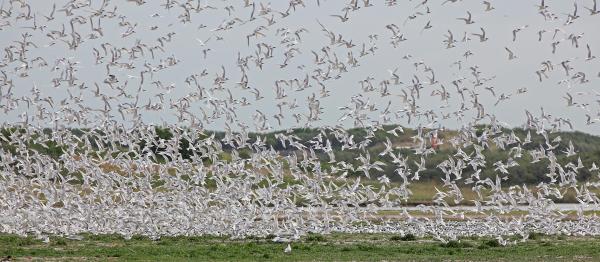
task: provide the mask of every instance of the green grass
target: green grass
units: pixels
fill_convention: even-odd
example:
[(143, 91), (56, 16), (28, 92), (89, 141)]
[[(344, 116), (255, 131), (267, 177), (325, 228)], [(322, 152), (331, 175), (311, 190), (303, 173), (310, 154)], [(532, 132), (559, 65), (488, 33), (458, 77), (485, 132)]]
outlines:
[(53, 236), (47, 244), (33, 238), (25, 238), (12, 235), (0, 235), (0, 257), (10, 256), (14, 259), (63, 260), (100, 260), (205, 261), (369, 261), (389, 260), (436, 261), (454, 260), (469, 261), (496, 261), (503, 260), (526, 261), (600, 261), (600, 238), (580, 238), (574, 237), (537, 235), (526, 242), (504, 247), (500, 246), (494, 239), (472, 237), (449, 242), (445, 244), (426, 238), (419, 238), (409, 241), (404, 241), (392, 234), (340, 234), (322, 235), (312, 234), (292, 244), (292, 254), (284, 254), (283, 250), (286, 244), (272, 242), (263, 238), (255, 238), (247, 240), (233, 240), (223, 237), (166, 237), (156, 241), (143, 237), (137, 237), (127, 240), (115, 235), (87, 236), (81, 242)]

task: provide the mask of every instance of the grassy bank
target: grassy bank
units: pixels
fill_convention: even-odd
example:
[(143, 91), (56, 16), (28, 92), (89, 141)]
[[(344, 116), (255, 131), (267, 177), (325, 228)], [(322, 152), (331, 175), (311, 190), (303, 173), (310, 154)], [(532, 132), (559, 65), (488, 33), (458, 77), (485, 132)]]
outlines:
[[(422, 204), (429, 205), (433, 204), (433, 200), (436, 193), (436, 188), (443, 191), (447, 191), (448, 189), (444, 187), (442, 183), (436, 181), (422, 182), (420, 181), (411, 183), (408, 188), (410, 189), (413, 194), (405, 203), (409, 205), (415, 205)], [(474, 205), (473, 199), (474, 200), (478, 199), (477, 193), (473, 191), (472, 186), (474, 185), (469, 185), (459, 184), (459, 187), (463, 196), (463, 200), (459, 202), (459, 205)], [(554, 203), (578, 203), (576, 191), (572, 188), (568, 188), (561, 191), (563, 198), (553, 198)], [(526, 185), (531, 192), (535, 194), (538, 190), (535, 185)], [(600, 188), (590, 187), (590, 192), (600, 195)], [(489, 189), (482, 189), (481, 191), (484, 198), (490, 195)], [(447, 198), (448, 205), (457, 205), (452, 198)], [(503, 190), (507, 191), (509, 187), (503, 187)]]
[(28, 260), (32, 259), (45, 260), (145, 260), (180, 261), (188, 260), (203, 261), (251, 261), (255, 260), (294, 261), (366, 261), (388, 260), (437, 261), (445, 260), (486, 261), (512, 260), (519, 261), (600, 261), (600, 238), (533, 235), (525, 242), (516, 245), (500, 246), (496, 240), (487, 238), (467, 238), (445, 244), (429, 239), (417, 239), (411, 236), (404, 236), (385, 234), (333, 234), (331, 235), (310, 235), (292, 244), (292, 254), (283, 253), (286, 244), (272, 242), (266, 239), (232, 240), (219, 237), (169, 237), (155, 241), (141, 237), (126, 240), (117, 236), (85, 236), (84, 240), (79, 241), (56, 237), (50, 238), (50, 243), (44, 243), (39, 240), (11, 235), (0, 235), (0, 256), (5, 257), (9, 256), (16, 260)]

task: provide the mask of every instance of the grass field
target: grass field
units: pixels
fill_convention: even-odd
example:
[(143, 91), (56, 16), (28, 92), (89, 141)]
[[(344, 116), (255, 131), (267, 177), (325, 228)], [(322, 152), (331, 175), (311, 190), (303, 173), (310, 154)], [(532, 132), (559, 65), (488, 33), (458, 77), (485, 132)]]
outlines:
[(51, 238), (48, 244), (30, 237), (26, 238), (13, 235), (0, 235), (0, 254), (4, 259), (8, 256), (15, 260), (26, 260), (63, 261), (98, 260), (187, 261), (257, 261), (377, 261), (381, 260), (438, 261), (507, 261), (600, 261), (600, 237), (577, 237), (533, 235), (525, 242), (516, 245), (500, 246), (496, 240), (487, 238), (467, 238), (445, 244), (427, 238), (417, 239), (413, 237), (385, 234), (333, 234), (329, 235), (310, 235), (292, 244), (292, 254), (283, 253), (286, 244), (273, 242), (265, 239), (232, 240), (222, 237), (166, 237), (156, 241), (141, 237), (135, 237), (129, 240), (110, 235), (96, 236), (84, 236), (84, 240), (79, 241), (56, 237)]

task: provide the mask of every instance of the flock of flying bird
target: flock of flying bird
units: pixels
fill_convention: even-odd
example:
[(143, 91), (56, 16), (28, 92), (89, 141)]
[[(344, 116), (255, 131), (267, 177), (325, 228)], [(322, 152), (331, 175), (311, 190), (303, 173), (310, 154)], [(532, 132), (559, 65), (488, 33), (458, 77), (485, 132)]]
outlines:
[[(491, 33), (479, 20), (496, 15), (496, 2), (490, 0), (454, 19), (465, 26), (440, 35), (439, 53), (462, 50), (455, 62), (442, 70), (456, 72), (451, 80), (439, 76), (430, 64), (409, 54), (398, 55), (407, 41), (416, 41), (444, 24), (431, 21), (447, 7), (464, 5), (463, 0), (429, 1), (361, 1), (289, 0), (281, 9), (259, 0), (225, 1), (177, 0), (151, 1), (70, 0), (50, 6), (21, 0), (3, 0), (0, 7), (0, 31), (3, 54), (0, 64), (0, 107), (4, 119), (0, 155), (0, 226), (2, 232), (36, 236), (47, 241), (52, 233), (77, 238), (80, 233), (162, 236), (216, 234), (242, 238), (251, 235), (275, 235), (275, 241), (290, 242), (309, 232), (394, 232), (432, 235), (443, 241), (463, 235), (494, 235), (505, 245), (504, 235), (521, 234), (525, 240), (531, 231), (589, 235), (600, 234), (598, 219), (578, 211), (578, 220), (565, 221), (565, 214), (552, 209), (552, 198), (561, 198), (565, 189), (575, 190), (581, 206), (599, 207), (600, 199), (590, 190), (600, 184), (578, 182), (577, 175), (583, 168), (600, 177), (598, 166), (583, 166), (572, 143), (566, 152), (555, 150), (564, 140), (549, 137), (555, 130), (570, 130), (582, 123), (589, 127), (600, 123), (600, 93), (592, 88), (598, 69), (590, 36), (572, 29), (574, 25), (600, 17), (595, 0), (586, 1), (584, 14), (580, 9), (582, 1), (576, 1), (572, 10), (556, 10), (545, 0), (534, 6), (515, 0), (515, 8), (528, 8), (549, 27), (518, 26), (500, 35)], [(470, 48), (507, 38), (506, 59), (496, 63), (517, 63), (529, 54), (517, 48), (527, 33), (548, 47), (549, 58), (528, 74), (544, 85), (560, 77), (559, 85), (565, 89), (565, 106), (582, 113), (579, 119), (550, 114), (541, 107), (540, 113), (524, 110), (524, 128), (546, 140), (532, 150), (522, 148), (531, 142), (531, 136), (520, 137), (502, 128), (507, 125), (494, 115), (493, 108), (532, 91), (525, 86), (512, 90), (494, 87), (497, 76), (472, 63), (477, 51)], [(440, 142), (453, 148), (456, 153), (437, 166), (445, 175), (431, 205), (418, 208), (432, 216), (413, 216), (402, 206), (411, 197), (410, 182), (418, 180), (430, 155), (437, 153), (430, 141), (450, 120), (461, 124), (457, 135)], [(400, 123), (418, 130), (411, 145), (412, 154), (421, 155), (417, 170), (412, 170), (406, 158), (388, 139), (379, 155), (388, 161), (372, 161), (367, 149), (376, 131), (383, 130), (391, 137), (403, 132), (400, 126), (390, 129), (383, 125)], [(363, 33), (364, 42), (354, 41), (338, 31), (366, 11), (379, 8), (412, 10), (408, 17)], [(360, 67), (378, 61), (381, 50), (391, 50), (412, 72), (399, 67), (380, 78), (370, 74), (346, 89), (358, 91), (343, 107), (331, 108), (347, 92), (331, 88), (345, 79), (360, 76)], [(510, 170), (524, 154), (548, 163), (549, 182), (533, 186), (501, 186), (511, 177)], [(471, 219), (448, 205), (464, 200), (460, 184), (471, 185), (480, 198), (473, 202), (483, 218)], [(304, 23), (314, 23), (316, 30), (285, 22), (305, 14), (309, 7), (328, 14)], [(361, 152), (356, 164), (336, 160), (332, 143), (341, 144), (341, 149)], [(285, 128), (289, 130), (276, 135), (286, 152), (275, 151), (260, 134)], [(302, 141), (290, 131), (292, 127), (315, 127), (321, 132), (308, 141)], [(491, 147), (509, 152), (509, 159), (488, 164), (483, 153)], [(156, 126), (147, 117), (160, 118), (173, 134), (172, 139), (157, 139)], [(386, 220), (374, 215), (379, 209), (400, 208), (401, 220)], [(33, 143), (46, 148), (61, 147), (63, 153), (58, 159), (31, 149)], [(529, 215), (507, 220), (498, 215), (526, 205)], [(348, 124), (366, 129), (366, 137), (353, 137), (345, 128)], [(182, 140), (190, 141), (191, 157), (184, 159), (178, 149)], [(496, 179), (479, 179), (480, 170), (492, 168), (497, 172)], [(583, 58), (556, 59), (558, 53), (580, 51)], [(188, 45), (185, 56), (175, 57), (178, 40)], [(205, 38), (179, 32), (178, 27), (203, 33)], [(226, 137), (217, 140), (208, 128), (223, 130)], [(558, 154), (566, 154), (572, 162), (562, 165), (556, 160)], [(150, 6), (155, 13), (124, 15)], [(394, 174), (381, 174), (384, 165), (394, 165)], [(286, 76), (266, 85), (261, 77)], [(334, 111), (340, 115), (336, 122), (323, 124)], [(246, 46), (241, 51), (226, 49), (233, 42)], [(460, 222), (445, 222), (448, 215), (466, 219)], [(233, 54), (233, 61), (225, 61), (229, 56), (217, 56), (218, 51)], [(318, 47), (307, 47), (304, 42), (319, 40)], [(167, 16), (173, 23), (152, 22)], [(483, 206), (495, 207), (491, 213), (480, 211)], [(171, 76), (191, 71), (179, 80)], [(258, 139), (250, 139), (250, 132), (259, 132)], [(213, 22), (206, 16), (219, 17)]]

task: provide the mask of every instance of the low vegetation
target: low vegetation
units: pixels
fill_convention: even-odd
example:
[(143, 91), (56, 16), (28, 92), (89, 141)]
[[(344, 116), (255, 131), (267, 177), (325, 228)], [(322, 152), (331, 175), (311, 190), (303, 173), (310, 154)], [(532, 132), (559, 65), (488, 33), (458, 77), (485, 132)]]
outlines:
[[(127, 240), (115, 235), (85, 236), (83, 240), (74, 240), (58, 237), (51, 237), (48, 243), (29, 237), (21, 237), (13, 235), (0, 235), (0, 257), (18, 260), (117, 260), (172, 261), (266, 261), (378, 261), (382, 260), (393, 261), (401, 260), (418, 261), (532, 261), (600, 261), (600, 238), (588, 237), (551, 236), (538, 234), (532, 239), (503, 247), (496, 239), (472, 237), (442, 243), (428, 238), (418, 238), (412, 235), (398, 236), (387, 234), (341, 234), (321, 235), (311, 234), (291, 244), (292, 250), (291, 254), (284, 254), (285, 243), (275, 243), (267, 238), (257, 238), (242, 240), (232, 240), (225, 237), (164, 237), (156, 241), (145, 237), (137, 237)], [(507, 239), (517, 240), (522, 238), (507, 236)]]
[[(388, 164), (382, 167), (383, 171), (373, 171), (371, 178), (375, 180), (378, 176), (386, 175), (393, 181), (402, 181), (395, 173), (395, 166), (391, 164), (392, 158), (388, 155), (380, 157), (379, 153), (385, 148), (384, 143), (389, 138), (394, 147), (394, 153), (407, 158), (408, 167), (412, 170), (417, 170), (417, 164), (420, 160), (420, 156), (414, 154), (415, 141), (413, 137), (417, 135), (417, 130), (406, 128), (396, 136), (389, 134), (385, 130), (392, 130), (397, 126), (384, 126), (383, 130), (374, 131), (369, 135), (369, 130), (362, 128), (353, 128), (345, 131), (353, 137), (355, 143), (363, 141), (367, 135), (370, 142), (366, 148), (371, 157), (371, 161), (381, 161)], [(241, 159), (249, 159), (252, 153), (252, 148), (233, 149), (226, 141), (224, 132), (212, 132), (206, 131), (197, 135), (196, 141), (190, 141), (173, 135), (169, 129), (156, 127), (154, 131), (155, 141), (140, 140), (137, 148), (143, 148), (148, 143), (154, 143), (150, 148), (156, 156), (155, 160), (159, 165), (167, 160), (159, 153), (166, 150), (156, 145), (156, 141), (171, 141), (175, 139), (179, 147), (178, 152), (183, 159), (190, 159), (194, 156), (203, 160), (205, 165), (210, 165), (212, 156), (190, 150), (190, 143), (196, 144), (212, 135), (217, 141), (221, 141), (223, 150), (217, 157), (222, 160), (230, 162), (232, 151)], [(510, 178), (505, 185), (537, 184), (551, 180), (546, 176), (548, 163), (545, 159), (532, 163), (532, 158), (525, 150), (533, 150), (546, 143), (545, 138), (531, 130), (531, 142), (521, 146), (524, 150), (521, 158), (514, 158), (519, 165), (509, 168)], [(586, 168), (600, 159), (600, 137), (580, 132), (555, 132), (548, 135), (550, 141), (560, 137), (561, 141), (555, 152), (564, 152), (568, 147), (569, 140), (573, 143), (577, 156), (568, 157), (564, 154), (557, 155), (558, 162), (564, 165), (569, 162), (577, 162), (578, 156)], [(448, 141), (457, 135), (456, 131), (448, 130), (437, 134), (442, 143), (433, 155), (429, 155), (425, 164), (426, 170), (420, 172), (420, 181), (438, 181), (445, 174), (436, 166), (457, 152)], [(50, 136), (53, 130), (45, 129), (32, 136), (32, 140), (28, 144), (29, 149), (58, 159), (65, 153), (65, 145), (59, 144), (52, 140), (42, 143), (37, 140), (41, 135)], [(493, 141), (488, 141), (489, 146), (483, 153), (489, 168), (483, 168), (480, 176), (482, 180), (488, 177), (494, 179), (496, 174), (492, 164), (498, 161), (506, 161), (509, 157), (509, 150), (497, 148)], [(247, 142), (252, 143), (259, 138), (282, 155), (291, 154), (294, 150), (289, 144), (284, 146), (277, 137), (286, 131), (267, 133), (247, 133)], [(330, 131), (321, 137), (330, 140), (336, 160), (358, 165), (357, 157), (364, 153), (357, 149), (342, 149), (342, 144)], [(300, 144), (310, 146), (315, 137), (324, 133), (317, 129), (302, 128), (293, 130), (287, 134), (295, 136)], [(13, 134), (25, 132), (25, 129), (5, 128), (0, 130), (0, 145), (3, 149), (15, 154), (17, 148), (10, 144)], [(95, 131), (93, 138), (89, 139), (90, 145), (97, 149), (99, 144), (103, 144), (102, 148), (111, 147), (110, 143), (103, 141), (102, 132)], [(588, 168), (579, 169), (578, 180), (584, 182), (599, 180)], [(317, 150), (316, 155), (322, 160), (322, 169), (331, 170), (328, 154)], [(529, 131), (516, 128), (511, 130), (503, 130), (505, 134), (513, 134), (523, 141)], [(74, 136), (82, 137), (91, 130), (71, 129)], [(463, 177), (467, 178), (474, 171), (467, 166)], [(349, 172), (349, 176), (361, 175), (360, 171)], [(466, 154), (473, 154), (474, 149), (464, 149)], [(122, 146), (122, 152), (132, 150), (126, 146)], [(477, 132), (487, 128), (481, 125)], [(99, 157), (106, 153), (98, 152)], [(132, 158), (138, 157), (130, 153)], [(517, 146), (514, 144), (507, 147)]]

